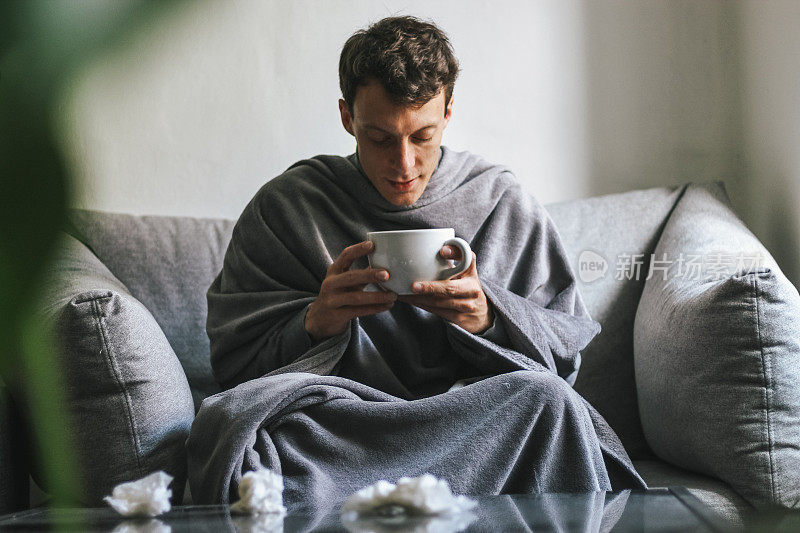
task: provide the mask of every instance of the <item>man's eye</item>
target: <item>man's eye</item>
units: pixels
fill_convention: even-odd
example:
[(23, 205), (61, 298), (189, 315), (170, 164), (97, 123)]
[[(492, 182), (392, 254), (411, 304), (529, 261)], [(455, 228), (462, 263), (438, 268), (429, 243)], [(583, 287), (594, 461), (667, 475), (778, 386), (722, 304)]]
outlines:
[(391, 141), (391, 139), (389, 138), (386, 138), (378, 140), (374, 139), (370, 139), (372, 142), (378, 145), (388, 145)]
[(432, 137), (428, 138), (417, 138), (415, 139), (419, 142), (427, 142), (433, 139), (432, 138)]

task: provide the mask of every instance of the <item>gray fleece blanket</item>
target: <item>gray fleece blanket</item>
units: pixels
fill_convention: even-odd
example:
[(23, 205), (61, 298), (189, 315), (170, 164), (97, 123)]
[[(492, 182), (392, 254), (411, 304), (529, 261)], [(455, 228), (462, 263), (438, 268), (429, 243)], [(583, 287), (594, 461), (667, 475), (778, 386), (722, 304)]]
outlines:
[[(237, 487), (243, 473), (263, 464), (284, 475), (288, 510), (309, 512), (338, 503), (356, 490), (383, 478), (391, 481), (428, 472), (447, 480), (458, 493), (477, 494), (615, 490), (645, 487), (614, 432), (593, 408), (571, 388), (580, 365), (580, 352), (599, 331), (599, 325), (588, 316), (553, 222), (540, 204), (523, 191), (508, 168), (488, 163), (479, 156), (442, 147), (439, 162), (425, 192), (413, 206), (401, 207), (388, 203), (368, 181), (355, 153), (348, 157), (320, 156), (299, 162), (261, 188), (236, 223), (222, 270), (208, 291), (211, 360), (216, 379), (227, 390), (203, 401), (187, 442), (191, 493), (198, 504), (237, 500)], [(390, 311), (354, 320), (344, 333), (314, 344), (303, 328), (305, 312), (319, 290), (328, 267), (346, 246), (365, 240), (367, 231), (423, 228), (451, 227), (473, 247), (482, 286), (495, 311), (495, 323), (484, 335), (475, 335), (426, 311), (398, 301)], [(365, 257), (352, 268), (367, 267)]]

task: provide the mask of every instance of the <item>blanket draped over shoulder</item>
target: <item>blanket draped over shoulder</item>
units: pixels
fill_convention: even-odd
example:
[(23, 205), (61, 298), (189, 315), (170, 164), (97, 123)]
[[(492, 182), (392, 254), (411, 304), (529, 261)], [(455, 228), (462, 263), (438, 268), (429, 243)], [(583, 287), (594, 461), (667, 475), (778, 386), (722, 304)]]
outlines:
[[(490, 164), (478, 156), (441, 147), (439, 163), (424, 193), (412, 206), (398, 207), (385, 200), (364, 174), (356, 153), (348, 157), (320, 156), (299, 162), (263, 186), (246, 208), (235, 226), (222, 270), (208, 291), (208, 330), (214, 376), (226, 390), (204, 401), (187, 442), (191, 492), (196, 503), (234, 502), (242, 474), (263, 464), (284, 475), (286, 506), (291, 510), (315, 510), (341, 501), (356, 490), (375, 481), (430, 473), (447, 480), (456, 493), (473, 494), (598, 491), (645, 487), (616, 435), (594, 408), (572, 389), (580, 364), (580, 352), (601, 329), (587, 314), (554, 224), (542, 206), (522, 189), (507, 167)], [(476, 252), (479, 278), (497, 318), (488, 332), (478, 336), (419, 308), (398, 301), (390, 311), (352, 320), (345, 332), (315, 344), (304, 329), (305, 312), (318, 293), (328, 267), (346, 246), (365, 240), (367, 231), (452, 227)], [(367, 258), (360, 258), (352, 268), (368, 267)]]

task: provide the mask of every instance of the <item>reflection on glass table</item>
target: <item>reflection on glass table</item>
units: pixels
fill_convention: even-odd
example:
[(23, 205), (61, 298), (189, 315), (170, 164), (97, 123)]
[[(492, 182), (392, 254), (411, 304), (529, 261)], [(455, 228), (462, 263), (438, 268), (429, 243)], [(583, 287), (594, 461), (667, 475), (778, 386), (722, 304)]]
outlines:
[(645, 491), (599, 492), (595, 493), (481, 496), (475, 497), (479, 505), (471, 511), (457, 515), (425, 517), (396, 513), (383, 516), (340, 515), (337, 507), (317, 510), (313, 513), (291, 512), (285, 516), (273, 515), (243, 516), (230, 514), (228, 506), (180, 506), (155, 519), (125, 519), (110, 509), (36, 509), (0, 517), (0, 531), (88, 531), (124, 533), (233, 532), (390, 532), (435, 533), (439, 532), (530, 531), (596, 532), (617, 531), (655, 532), (666, 531), (726, 531), (728, 527), (685, 489), (674, 488)]

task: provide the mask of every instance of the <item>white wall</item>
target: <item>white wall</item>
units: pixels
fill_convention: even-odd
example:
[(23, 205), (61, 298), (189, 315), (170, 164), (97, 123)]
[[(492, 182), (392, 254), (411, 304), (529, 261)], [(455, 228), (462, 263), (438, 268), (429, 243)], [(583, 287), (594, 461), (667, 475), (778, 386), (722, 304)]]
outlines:
[[(544, 202), (586, 196), (593, 193), (717, 176), (729, 167), (722, 84), (718, 3), (611, 2), (599, 4), (559, 0), (533, 2), (421, 1), (402, 2), (348, 1), (294, 1), (260, 2), (202, 2), (179, 6), (79, 76), (67, 98), (67, 149), (77, 175), (84, 179), (79, 205), (139, 213), (235, 216), (259, 186), (298, 159), (321, 153), (351, 154), (355, 143), (339, 124), (337, 63), (342, 44), (353, 31), (389, 14), (408, 13), (433, 19), (449, 33), (463, 69), (456, 90), (455, 114), (444, 139), (447, 145), (480, 153), (490, 160), (509, 164), (532, 192)], [(695, 111), (710, 102), (702, 114)]]
[(591, 150), (591, 186), (593, 195), (648, 186), (681, 184), (690, 181), (722, 179), (735, 188), (738, 174), (736, 153), (739, 141), (736, 120), (736, 61), (730, 53), (733, 30), (727, 16), (728, 2), (690, 0), (646, 2), (632, 0), (586, 2), (586, 58), (589, 137)]
[(743, 142), (742, 160), (745, 174), (742, 196), (738, 199), (741, 213), (751, 229), (759, 236), (775, 257), (779, 264), (796, 286), (800, 285), (800, 3), (795, 0), (773, 0), (762, 2), (753, 0), (741, 3), (737, 14), (740, 26), (742, 87), (741, 99)]
[(135, 213), (235, 217), (260, 186), (299, 159), (321, 153), (350, 154), (355, 142), (340, 126), (336, 102), (339, 97), (337, 65), (342, 44), (353, 31), (390, 14), (412, 14), (435, 20), (450, 36), (463, 70), (456, 87), (455, 111), (443, 143), (457, 149), (467, 149), (512, 167), (526, 188), (544, 203), (632, 189), (710, 179), (725, 179), (736, 206), (797, 282), (800, 278), (800, 252), (778, 250), (797, 243), (798, 119), (798, 5), (795, 1), (654, 0), (418, 1), (331, 0), (205, 1), (177, 4), (79, 73), (65, 92), (61, 124), (65, 151), (79, 184), (76, 206)]

